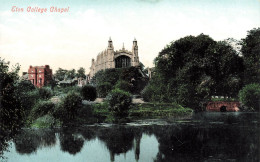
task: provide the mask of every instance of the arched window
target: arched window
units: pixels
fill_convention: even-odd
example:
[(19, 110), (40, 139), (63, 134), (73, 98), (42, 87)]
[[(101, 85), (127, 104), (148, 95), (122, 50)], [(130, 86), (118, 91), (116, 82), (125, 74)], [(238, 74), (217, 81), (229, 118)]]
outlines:
[(118, 68), (130, 67), (131, 65), (131, 59), (127, 56), (122, 55), (122, 56), (117, 57), (115, 60), (115, 67)]

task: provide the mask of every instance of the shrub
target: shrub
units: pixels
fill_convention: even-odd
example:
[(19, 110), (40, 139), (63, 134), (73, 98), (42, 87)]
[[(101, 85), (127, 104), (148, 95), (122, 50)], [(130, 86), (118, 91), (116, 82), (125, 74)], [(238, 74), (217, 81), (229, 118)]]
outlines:
[(53, 94), (52, 95), (52, 90), (49, 88), (41, 87), (43, 88), (39, 88), (38, 92), (39, 91), (40, 98), (45, 99), (49, 99)]
[(151, 101), (152, 97), (154, 93), (154, 91), (151, 85), (148, 84), (141, 92), (141, 96), (142, 96), (144, 101), (148, 102)]
[(102, 83), (98, 85), (97, 86), (97, 90), (98, 96), (103, 98), (107, 96), (107, 94), (112, 90), (112, 86), (109, 82), (106, 82)]
[(86, 85), (82, 87), (81, 92), (81, 93), (83, 97), (83, 99), (93, 101), (96, 99), (97, 95), (96, 88), (90, 85)]
[(130, 93), (124, 91), (119, 89), (115, 89), (111, 91), (106, 98), (106, 99), (108, 102), (109, 106), (109, 110), (112, 114), (113, 115), (117, 117), (126, 117), (128, 115), (128, 111), (130, 107), (132, 99)]
[(16, 90), (18, 93), (31, 91), (35, 89), (36, 89), (34, 85), (28, 80), (21, 80), (20, 82), (16, 83), (15, 87), (16, 85)]
[(239, 95), (240, 101), (247, 107), (251, 109), (258, 110), (259, 110), (260, 104), (260, 84), (256, 84), (257, 83), (253, 84), (249, 84), (242, 88), (242, 90), (240, 90)]
[(75, 117), (76, 114), (77, 116), (78, 111), (82, 106), (82, 99), (78, 93), (73, 92), (69, 92), (67, 96), (64, 99), (61, 106), (63, 107), (63, 111), (65, 111), (65, 114), (68, 119), (74, 119)]
[(83, 105), (82, 108), (81, 107), (78, 111), (78, 117), (83, 118), (87, 118), (92, 116), (92, 109), (91, 105)]
[(120, 89), (124, 91), (129, 92), (131, 91), (131, 84), (126, 81), (122, 80), (119, 80), (115, 86), (116, 89)]
[(55, 123), (55, 118), (53, 116), (46, 114), (48, 115), (45, 115), (36, 119), (31, 125), (32, 127), (39, 128), (47, 128), (52, 127)]
[(32, 90), (34, 91), (30, 91), (21, 93), (17, 93), (16, 96), (16, 97), (19, 101), (21, 108), (23, 111), (22, 116), (23, 114), (23, 119), (26, 119), (29, 114), (36, 103), (39, 99), (39, 95), (38, 90)]
[(36, 103), (31, 111), (31, 119), (36, 119), (43, 116), (47, 114), (52, 114), (53, 111), (55, 107), (55, 104), (50, 101), (40, 101)]

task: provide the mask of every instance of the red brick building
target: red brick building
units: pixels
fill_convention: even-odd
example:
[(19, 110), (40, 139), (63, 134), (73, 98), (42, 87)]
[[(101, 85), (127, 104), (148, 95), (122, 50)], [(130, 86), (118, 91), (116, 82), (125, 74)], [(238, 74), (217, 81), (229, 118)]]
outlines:
[(28, 78), (32, 83), (33, 84), (38, 87), (40, 87), (44, 86), (52, 81), (52, 69), (50, 69), (49, 65), (44, 65), (46, 66), (30, 66), (28, 70)]

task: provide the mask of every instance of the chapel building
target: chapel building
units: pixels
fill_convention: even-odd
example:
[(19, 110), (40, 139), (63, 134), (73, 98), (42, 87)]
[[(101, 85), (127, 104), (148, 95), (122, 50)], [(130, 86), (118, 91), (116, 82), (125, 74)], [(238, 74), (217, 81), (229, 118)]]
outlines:
[(137, 41), (138, 40), (134, 39), (132, 47), (132, 51), (129, 51), (124, 48), (124, 44), (122, 48), (123, 49), (117, 50), (115, 52), (114, 47), (111, 38), (109, 38), (108, 42), (108, 46), (105, 50), (98, 54), (96, 60), (92, 59), (92, 64), (90, 68), (90, 70), (89, 77), (92, 78), (98, 71), (113, 68), (123, 68), (133, 66), (139, 66), (139, 62), (138, 49)]

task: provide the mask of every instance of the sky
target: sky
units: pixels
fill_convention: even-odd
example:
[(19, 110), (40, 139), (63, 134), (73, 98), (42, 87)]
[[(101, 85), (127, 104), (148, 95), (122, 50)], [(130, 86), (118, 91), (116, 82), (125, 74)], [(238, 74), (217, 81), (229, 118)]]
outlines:
[[(229, 38), (234, 38), (238, 40), (245, 38), (249, 30), (260, 27), (260, 0), (0, 0), (0, 58), (9, 61), (13, 65), (17, 63), (21, 65), (21, 72), (27, 72), (30, 65), (35, 66), (50, 65), (54, 72), (60, 67), (66, 69), (77, 69), (83, 66), (88, 74), (91, 63), (91, 59), (96, 57), (98, 53), (106, 49), (109, 37), (111, 37), (115, 50), (121, 49), (124, 43), (126, 49), (131, 50), (134, 38), (138, 40), (139, 54), (139, 60), (147, 67), (153, 67), (153, 60), (166, 45), (173, 41), (189, 35), (198, 35), (202, 33), (208, 35), (217, 41), (223, 40)], [(46, 13), (32, 12), (27, 12), (28, 7), (48, 8)], [(69, 11), (63, 13), (53, 12), (49, 12), (50, 7), (65, 8), (69, 7)], [(14, 6), (25, 9), (23, 12), (11, 12)]]

